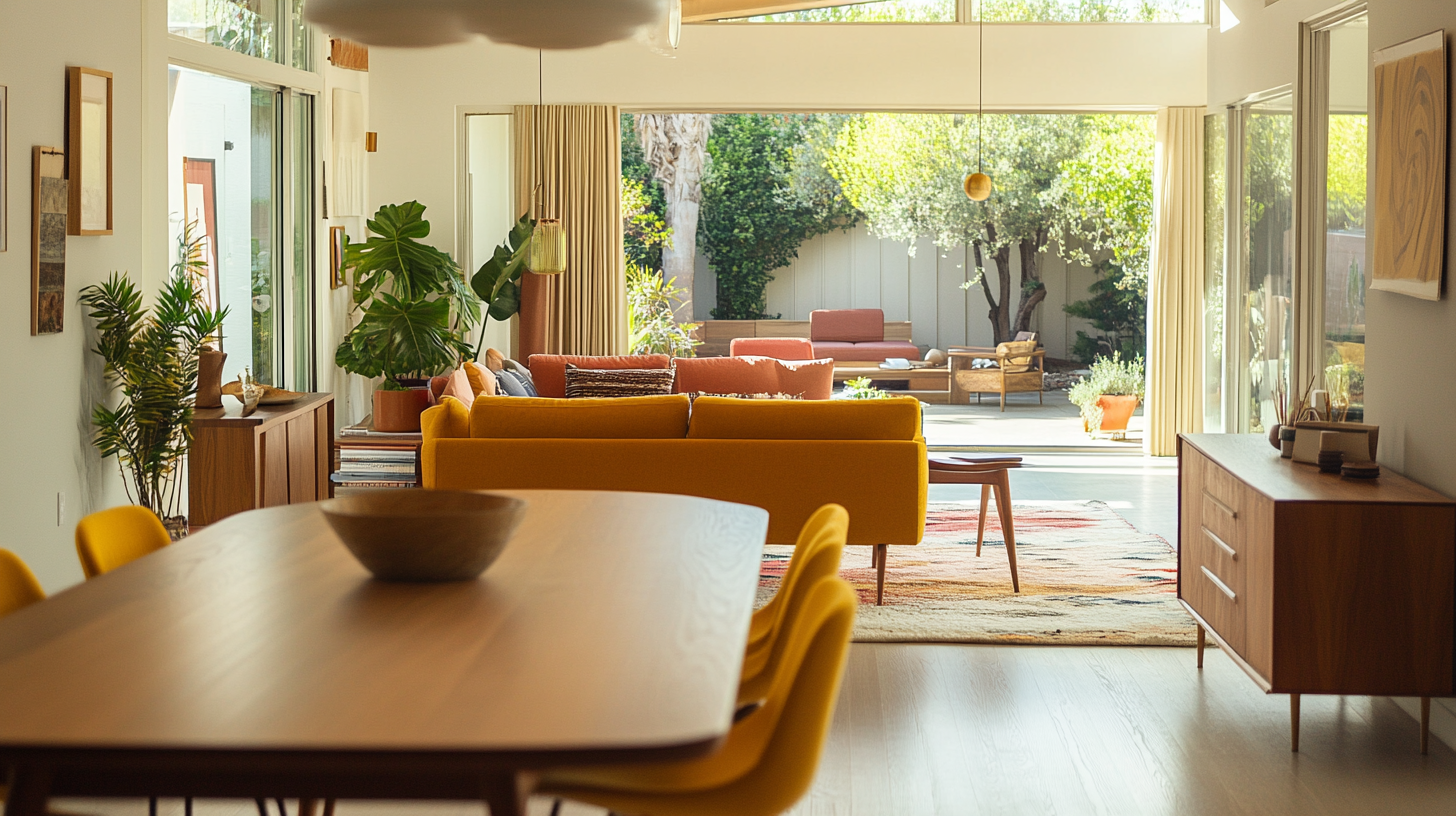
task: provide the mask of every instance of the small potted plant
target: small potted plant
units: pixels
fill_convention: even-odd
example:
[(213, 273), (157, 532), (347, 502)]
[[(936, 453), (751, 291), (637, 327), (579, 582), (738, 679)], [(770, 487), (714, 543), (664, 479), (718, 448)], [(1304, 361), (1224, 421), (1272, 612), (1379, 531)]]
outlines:
[(1145, 392), (1145, 369), (1141, 358), (1125, 361), (1116, 352), (1110, 357), (1098, 357), (1093, 363), (1089, 374), (1069, 390), (1068, 399), (1080, 409), (1086, 431), (1091, 434), (1102, 432), (1125, 437), (1128, 422)]
[(373, 428), (386, 432), (418, 432), (420, 415), (431, 399), (427, 385), (412, 383), (452, 368), (458, 361), (472, 352), (464, 336), (480, 319), (480, 304), (460, 269), (446, 253), (419, 241), (430, 234), (430, 223), (422, 218), (426, 207), (413, 201), (398, 205), (383, 205), (367, 223), (372, 236), (363, 243), (346, 242), (345, 273), (352, 273), (354, 311), (360, 314), (358, 322), (346, 335), (336, 351), (336, 363), (345, 370), (369, 378), (384, 377), (373, 398)]

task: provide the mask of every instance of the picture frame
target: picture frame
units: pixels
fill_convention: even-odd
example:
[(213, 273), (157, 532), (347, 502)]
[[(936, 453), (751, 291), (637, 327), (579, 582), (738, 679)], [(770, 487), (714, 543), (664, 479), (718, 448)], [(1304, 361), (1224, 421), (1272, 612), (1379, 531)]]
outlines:
[(329, 231), (330, 261), (330, 281), (331, 289), (337, 289), (345, 286), (347, 282), (345, 277), (344, 268), (345, 251), (347, 243), (346, 229), (342, 226), (330, 226)]
[(1370, 288), (1432, 301), (1441, 299), (1445, 253), (1448, 104), (1446, 38), (1442, 30), (1373, 52), (1374, 76), (1373, 122), (1375, 171), (1372, 206), (1374, 233)]
[(67, 68), (67, 120), (66, 135), (67, 177), (69, 184), (68, 234), (85, 236), (113, 234), (113, 76), (111, 72), (90, 68), (72, 66)]
[(64, 327), (66, 242), (69, 213), (69, 185), (65, 175), (66, 156), (62, 148), (35, 146), (32, 153), (31, 306), (31, 336), (62, 333)]
[(8, 204), (8, 182), (9, 178), (7, 161), (8, 151), (8, 88), (4, 85), (0, 85), (0, 252), (8, 251), (8, 223), (9, 219)]

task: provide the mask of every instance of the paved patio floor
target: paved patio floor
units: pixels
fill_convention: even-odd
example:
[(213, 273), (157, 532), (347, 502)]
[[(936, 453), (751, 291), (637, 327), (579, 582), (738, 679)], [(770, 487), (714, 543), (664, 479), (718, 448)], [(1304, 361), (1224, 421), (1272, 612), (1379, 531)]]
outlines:
[(1126, 440), (1115, 441), (1104, 437), (1094, 438), (1083, 431), (1079, 410), (1068, 402), (1065, 391), (1049, 391), (1044, 394), (1044, 404), (1038, 405), (1036, 393), (1008, 395), (1006, 410), (1001, 412), (997, 397), (985, 397), (979, 406), (974, 401), (966, 406), (925, 405), (924, 433), (929, 447), (947, 449), (1051, 449), (1141, 453), (1145, 418), (1140, 407), (1130, 422)]

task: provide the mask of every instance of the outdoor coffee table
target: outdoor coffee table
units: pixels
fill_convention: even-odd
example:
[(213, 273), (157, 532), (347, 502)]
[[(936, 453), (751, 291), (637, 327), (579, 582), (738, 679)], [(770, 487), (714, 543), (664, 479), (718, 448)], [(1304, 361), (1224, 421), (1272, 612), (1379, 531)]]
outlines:
[(530, 502), (522, 524), (500, 559), (477, 581), (434, 584), (374, 582), (337, 540), (314, 503), (241, 513), (181, 542), (0, 620), (0, 761), (12, 770), (6, 816), (43, 816), (48, 796), (262, 797), (486, 800), (493, 816), (520, 816), (537, 769), (566, 764), (625, 762), (697, 757), (715, 751), (730, 729), (768, 519), (763, 509), (685, 496), (610, 492), (504, 491)]

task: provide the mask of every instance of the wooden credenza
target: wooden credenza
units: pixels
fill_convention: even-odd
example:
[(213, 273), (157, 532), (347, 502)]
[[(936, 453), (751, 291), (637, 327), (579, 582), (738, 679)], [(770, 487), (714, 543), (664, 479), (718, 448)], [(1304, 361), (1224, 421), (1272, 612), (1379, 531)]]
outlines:
[(201, 527), (246, 510), (315, 501), (332, 496), (334, 401), (333, 394), (310, 394), (294, 404), (258, 407), (251, 416), (241, 417), (241, 406), (229, 397), (224, 408), (195, 410), (193, 422), (194, 438), (189, 461), (189, 520), (192, 527)]
[(1300, 694), (1343, 694), (1422, 697), (1421, 748), (1426, 750), (1430, 697), (1456, 695), (1456, 502), (1387, 470), (1377, 480), (1353, 480), (1319, 472), (1317, 467), (1282, 459), (1261, 435), (1199, 434), (1179, 437), (1179, 598), (1199, 624), (1198, 665), (1202, 666), (1205, 631), (1266, 692), (1291, 694), (1291, 748), (1298, 750)]

